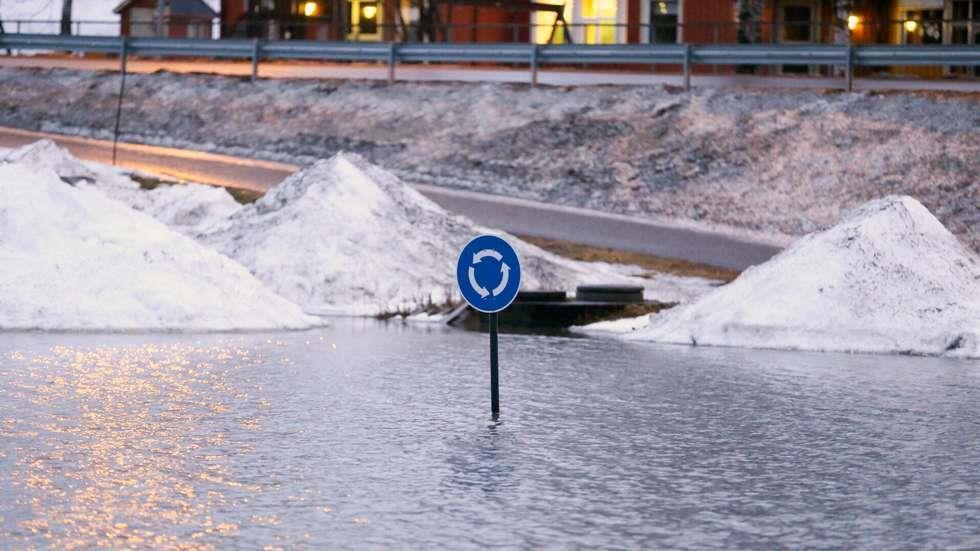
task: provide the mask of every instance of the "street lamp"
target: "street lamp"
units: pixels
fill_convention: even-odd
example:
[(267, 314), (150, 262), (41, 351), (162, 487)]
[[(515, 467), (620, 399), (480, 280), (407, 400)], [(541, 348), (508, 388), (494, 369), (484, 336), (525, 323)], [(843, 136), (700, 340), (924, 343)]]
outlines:
[(310, 1), (303, 4), (303, 14), (307, 17), (312, 17), (316, 16), (319, 11), (319, 8), (316, 2)]
[(852, 31), (856, 29), (860, 22), (860, 18), (856, 15), (852, 14), (847, 17), (847, 25), (848, 29)]

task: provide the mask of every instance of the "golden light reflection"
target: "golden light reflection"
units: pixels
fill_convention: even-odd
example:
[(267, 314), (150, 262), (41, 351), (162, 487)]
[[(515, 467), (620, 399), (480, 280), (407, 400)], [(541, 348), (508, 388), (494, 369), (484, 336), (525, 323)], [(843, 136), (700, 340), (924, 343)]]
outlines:
[[(29, 423), (12, 419), (0, 420), (4, 434), (38, 443), (35, 449), (16, 449), (11, 484), (29, 488), (31, 518), (20, 522), (20, 528), (54, 548), (127, 547), (209, 548), (208, 536), (234, 534), (240, 526), (220, 517), (240, 498), (262, 492), (262, 486), (236, 479), (228, 458), (251, 450), (247, 444), (227, 441), (221, 429), (235, 424), (229, 405), (249, 399), (249, 388), (238, 388), (229, 374), (236, 369), (262, 360), (251, 351), (235, 346), (146, 346), (138, 347), (108, 347), (89, 349), (56, 347), (41, 355), (10, 354), (24, 372), (10, 394), (27, 399), (37, 419)], [(260, 426), (259, 413), (266, 405), (250, 404), (243, 424), (255, 430)]]

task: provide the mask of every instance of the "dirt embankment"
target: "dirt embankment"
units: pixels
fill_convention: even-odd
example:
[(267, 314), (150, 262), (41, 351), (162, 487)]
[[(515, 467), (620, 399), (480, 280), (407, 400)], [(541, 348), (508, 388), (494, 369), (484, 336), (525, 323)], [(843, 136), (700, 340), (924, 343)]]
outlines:
[[(472, 189), (624, 213), (672, 217), (763, 232), (797, 235), (833, 224), (844, 210), (889, 193), (915, 196), (967, 244), (980, 251), (980, 98), (976, 95), (892, 93), (885, 94), (756, 90), (698, 90), (686, 94), (660, 87), (530, 88), (512, 85), (438, 84), (269, 80), (254, 83), (228, 76), (158, 74), (128, 76), (122, 126), (124, 140), (197, 148), (265, 158), (304, 162), (343, 150), (354, 151), (414, 182)], [(0, 125), (103, 137), (111, 135), (118, 85), (117, 74), (54, 70), (1, 69), (0, 74)]]

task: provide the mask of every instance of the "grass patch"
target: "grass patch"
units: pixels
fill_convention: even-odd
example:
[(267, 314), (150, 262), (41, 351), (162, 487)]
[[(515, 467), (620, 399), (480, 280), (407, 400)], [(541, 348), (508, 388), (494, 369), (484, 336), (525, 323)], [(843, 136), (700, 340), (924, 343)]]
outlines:
[(655, 273), (666, 273), (681, 276), (706, 278), (729, 282), (739, 275), (738, 271), (671, 258), (661, 257), (600, 247), (595, 247), (567, 241), (520, 235), (521, 239), (533, 244), (557, 255), (576, 260), (591, 262), (604, 262), (618, 264), (636, 265)]
[[(146, 190), (152, 190), (158, 187), (163, 186), (186, 185), (186, 183), (178, 181), (166, 179), (146, 174), (130, 173), (128, 175), (131, 179), (139, 184), (141, 189)], [(219, 186), (214, 187), (222, 187), (238, 204), (249, 204), (254, 202), (264, 195), (265, 191), (250, 189)]]

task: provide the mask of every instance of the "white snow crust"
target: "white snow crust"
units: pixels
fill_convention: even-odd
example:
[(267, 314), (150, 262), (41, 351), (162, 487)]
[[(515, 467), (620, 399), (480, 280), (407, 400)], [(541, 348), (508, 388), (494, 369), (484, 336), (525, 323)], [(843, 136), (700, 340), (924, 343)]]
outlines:
[[(216, 220), (224, 219), (241, 207), (224, 188), (192, 183), (176, 183), (161, 185), (149, 190), (145, 189), (132, 177), (135, 173), (100, 163), (81, 161), (49, 139), (42, 139), (17, 149), (0, 154), (0, 160), (22, 164), (37, 168), (44, 167), (51, 169), (63, 180), (78, 185), (88, 184), (94, 186), (107, 195), (151, 216), (182, 233), (191, 234), (201, 231)], [(142, 174), (145, 178), (154, 179), (152, 175)]]
[(88, 185), (70, 186), (43, 164), (6, 163), (0, 163), (0, 280), (0, 329), (89, 330), (247, 330), (304, 328), (317, 323), (317, 319), (303, 314), (300, 308), (267, 289), (243, 267), (144, 214), (139, 213)]
[(711, 290), (718, 282), (706, 279), (649, 273), (640, 267), (603, 263), (587, 263), (562, 258), (515, 238), (478, 225), (442, 209), (393, 175), (352, 154), (341, 154), (313, 165), (283, 181), (256, 203), (242, 208), (224, 189), (195, 184), (161, 185), (146, 191), (127, 171), (98, 163), (81, 161), (49, 140), (42, 140), (13, 151), (0, 152), (0, 159), (28, 159), (32, 169), (49, 169), (77, 187), (94, 189), (156, 219), (165, 225), (239, 261), (272, 290), (300, 305), (308, 314), (376, 316), (407, 313), (410, 321), (442, 319), (433, 313), (459, 297), (455, 285), (455, 261), (459, 250), (471, 237), (483, 233), (498, 233), (515, 245), (522, 259), (524, 289), (560, 289), (572, 293), (577, 285), (591, 283), (643, 285), (646, 298), (667, 302), (686, 302)]
[(224, 223), (198, 235), (200, 241), (239, 261), (275, 290), (314, 314), (357, 315), (411, 314), (456, 300), (455, 265), (459, 250), (470, 238), (483, 233), (501, 234), (516, 247), (522, 263), (522, 289), (559, 289), (570, 291), (582, 283), (640, 284), (648, 288), (648, 293), (664, 301), (679, 301), (707, 291), (713, 281), (664, 277), (653, 281), (629, 275), (623, 267), (566, 260), (518, 239), (475, 224), (465, 218), (447, 212), (390, 173), (371, 164), (356, 155), (342, 153), (316, 163), (284, 180), (257, 202), (238, 211)]
[(907, 196), (891, 196), (865, 203), (832, 228), (806, 236), (769, 261), (744, 272), (739, 278), (691, 303), (650, 316), (589, 325), (584, 331), (619, 333), (623, 338), (669, 343), (865, 353), (895, 353), (980, 358), (980, 257), (960, 243), (921, 203)]

